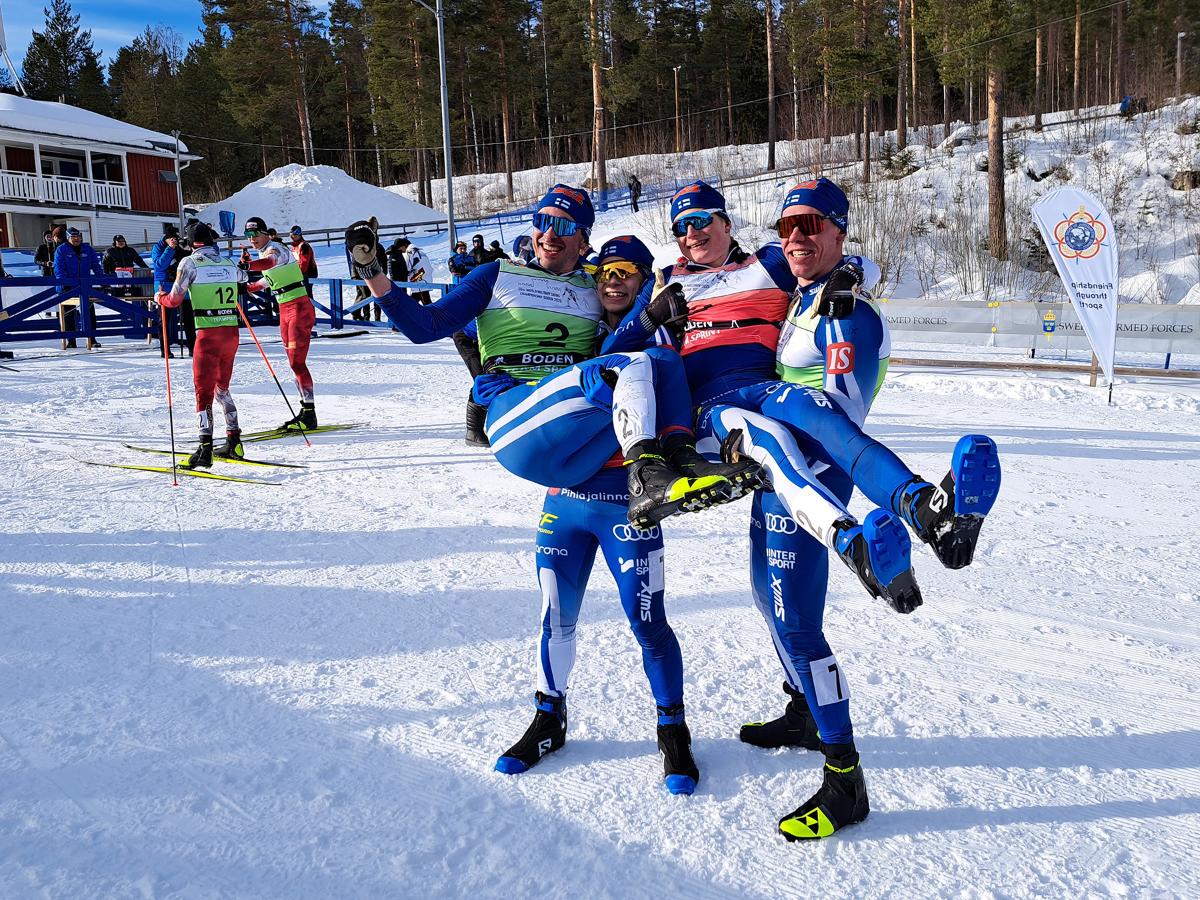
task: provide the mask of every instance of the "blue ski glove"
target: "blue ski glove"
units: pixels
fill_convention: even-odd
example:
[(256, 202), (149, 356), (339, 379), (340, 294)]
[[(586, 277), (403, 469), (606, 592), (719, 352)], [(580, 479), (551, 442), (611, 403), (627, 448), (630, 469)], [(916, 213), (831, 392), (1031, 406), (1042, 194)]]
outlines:
[(505, 372), (491, 372), (478, 375), (474, 380), (472, 390), (473, 401), (482, 406), (487, 407), (500, 394), (519, 383), (514, 377)]

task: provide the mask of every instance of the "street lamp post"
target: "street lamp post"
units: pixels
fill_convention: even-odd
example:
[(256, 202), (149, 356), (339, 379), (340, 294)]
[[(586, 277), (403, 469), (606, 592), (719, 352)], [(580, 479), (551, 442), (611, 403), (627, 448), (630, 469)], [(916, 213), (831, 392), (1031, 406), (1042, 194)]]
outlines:
[(674, 78), (675, 120), (675, 151), (677, 154), (682, 152), (682, 134), (680, 110), (680, 97), (679, 74), (682, 64), (673, 66)]
[(439, 63), (444, 162), (444, 171), (446, 186), (447, 218), (448, 235), (451, 248), (456, 242), (456, 232), (454, 218), (453, 189), (453, 174), (449, 117), (448, 84), (446, 65), (444, 30), (444, 0), (436, 0), (436, 10), (421, 0), (415, 1), (436, 16), (437, 28)]

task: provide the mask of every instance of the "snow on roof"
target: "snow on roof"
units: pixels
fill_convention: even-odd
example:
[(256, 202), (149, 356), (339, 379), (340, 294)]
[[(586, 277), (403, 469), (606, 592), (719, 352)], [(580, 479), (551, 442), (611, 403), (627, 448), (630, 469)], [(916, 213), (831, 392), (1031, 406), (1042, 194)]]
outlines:
[[(61, 103), (35, 100), (11, 94), (0, 94), (0, 128), (4, 128), (103, 143), (116, 144), (163, 153), (166, 148), (153, 146), (152, 141), (174, 146), (174, 139), (169, 135), (153, 131), (93, 112)], [(180, 153), (188, 153), (187, 148), (181, 140), (179, 146)]]
[(356, 221), (375, 215), (383, 226), (435, 221), (444, 218), (444, 213), (352, 178), (339, 168), (323, 165), (308, 167), (298, 164), (290, 164), (276, 169), (222, 201), (208, 205), (205, 210), (216, 225), (218, 211), (234, 211), (239, 232), (246, 217), (259, 216), (281, 233), (286, 233), (291, 226), (299, 225), (306, 230), (343, 228)]

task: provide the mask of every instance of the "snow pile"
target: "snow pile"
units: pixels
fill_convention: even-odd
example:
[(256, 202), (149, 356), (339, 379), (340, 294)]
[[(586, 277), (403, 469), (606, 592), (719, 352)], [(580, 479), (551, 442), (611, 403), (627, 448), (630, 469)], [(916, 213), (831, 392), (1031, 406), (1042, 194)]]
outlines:
[(323, 165), (308, 167), (298, 164), (290, 164), (278, 168), (227, 198), (206, 208), (215, 226), (218, 211), (230, 210), (235, 213), (238, 230), (247, 217), (258, 216), (282, 233), (297, 224), (306, 230), (343, 227), (357, 220), (375, 215), (383, 225), (401, 225), (432, 222), (444, 218), (444, 213), (352, 178), (339, 168)]

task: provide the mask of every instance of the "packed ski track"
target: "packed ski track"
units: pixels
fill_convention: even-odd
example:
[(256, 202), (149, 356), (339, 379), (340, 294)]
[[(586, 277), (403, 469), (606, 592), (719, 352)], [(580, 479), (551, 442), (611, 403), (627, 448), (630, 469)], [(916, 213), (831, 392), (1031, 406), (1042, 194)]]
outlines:
[[(1119, 383), (1113, 406), (1076, 376), (895, 368), (879, 398), (869, 427), (923, 473), (941, 476), (958, 434), (984, 431), (1001, 445), (1005, 484), (972, 568), (951, 573), (921, 547), (915, 558), (927, 605), (905, 618), (870, 600), (847, 569), (834, 567), (825, 629), (846, 671), (873, 810), (868, 820), (816, 845), (787, 845), (774, 826), (819, 784), (820, 757), (801, 751), (759, 751), (736, 740), (740, 723), (779, 715), (781, 670), (748, 593), (748, 502), (667, 521), (668, 611), (684, 650), (688, 712), (702, 777), (694, 797), (670, 796), (662, 786), (653, 703), (610, 576), (598, 565), (582, 617), (566, 747), (520, 777), (493, 772), (494, 760), (529, 724), (539, 606), (532, 549), (542, 494), (460, 440), (468, 378), (449, 343), (421, 347), (388, 332), (312, 345), (321, 422), (367, 422), (362, 429), (254, 444), (252, 456), (308, 466), (268, 471), (283, 487), (216, 482), (81, 466), (75, 459), (154, 462), (120, 444), (167, 446), (162, 360), (131, 342), (93, 352), (25, 354), (0, 376), (4, 528), (0, 583), (0, 895), (7, 897), (663, 896), (1196, 896), (1200, 789), (1195, 486), (1200, 475), (1200, 385), (1185, 380)], [(246, 429), (268, 428), (288, 415), (252, 344), (242, 344), (233, 384)], [(181, 445), (193, 441), (189, 370), (175, 361), (176, 424)]]

